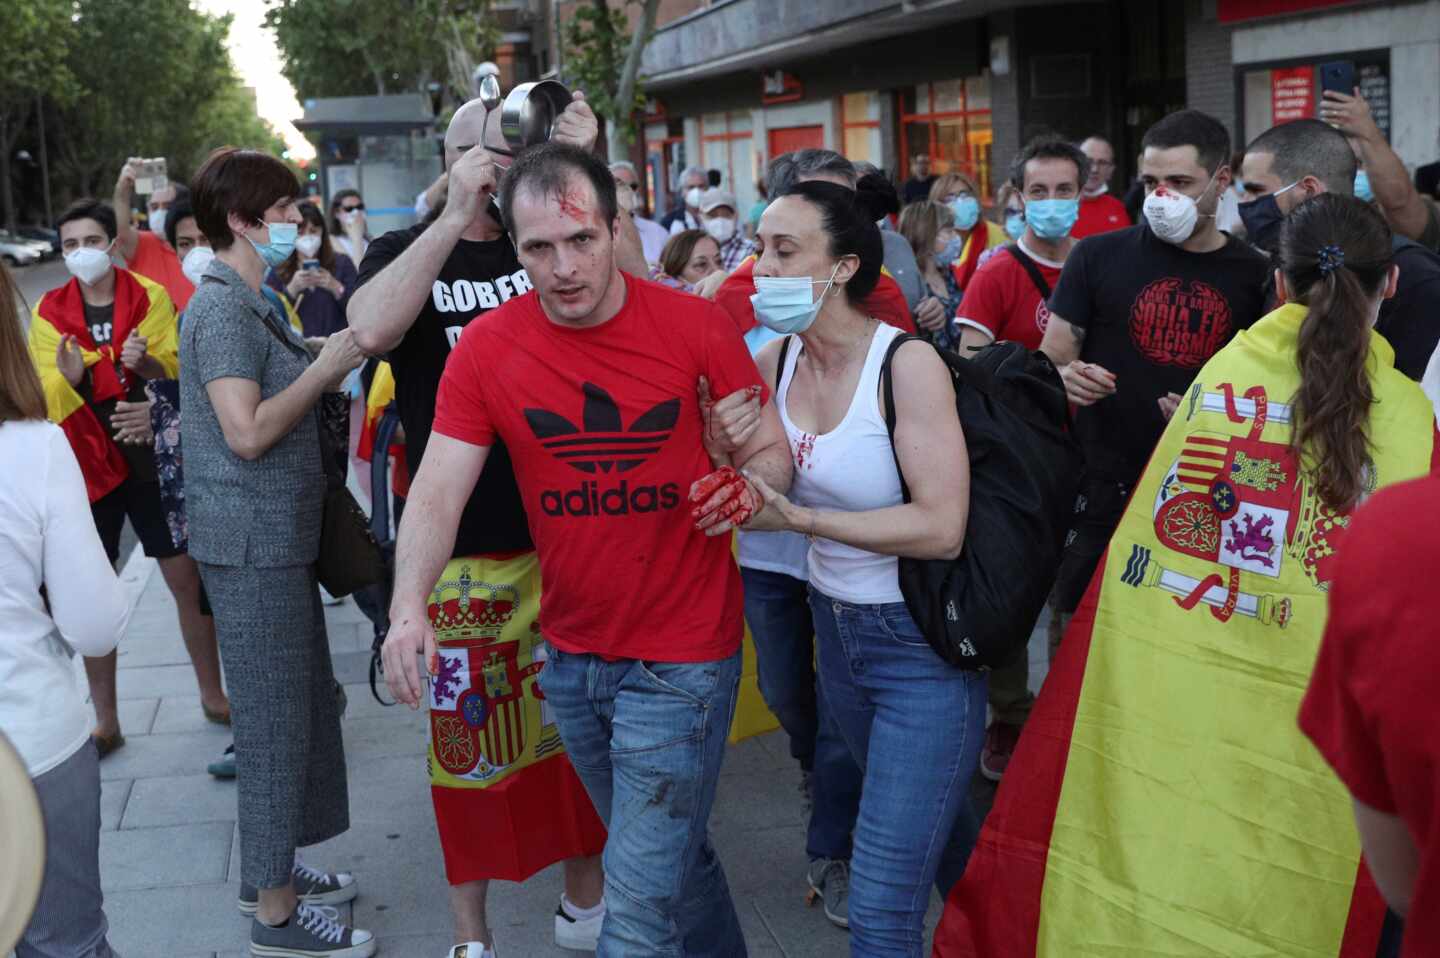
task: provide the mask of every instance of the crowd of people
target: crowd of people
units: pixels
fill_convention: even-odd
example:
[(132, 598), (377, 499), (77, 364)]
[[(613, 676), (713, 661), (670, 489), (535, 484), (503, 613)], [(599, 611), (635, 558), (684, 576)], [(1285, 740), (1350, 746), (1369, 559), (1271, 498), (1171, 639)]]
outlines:
[[(78, 200), (57, 221), (70, 280), (37, 301), (27, 324), (0, 323), (0, 451), (13, 468), (0, 483), (0, 730), (18, 747), (39, 792), (51, 846), (42, 895), (16, 956), (111, 955), (99, 888), (99, 761), (125, 743), (117, 715), (115, 653), (129, 614), (114, 573), (126, 518), (172, 592), (206, 718), (232, 727), (235, 743), (210, 769), (237, 782), (242, 912), (257, 956), (364, 958), (377, 943), (328, 908), (358, 896), (356, 875), (299, 855), (350, 827), (345, 753), (317, 565), (326, 546), (327, 497), (377, 408), (392, 404), (401, 425), (394, 493), (403, 496), (382, 662), (391, 694), (429, 714), (428, 774), (455, 931), (449, 958), (493, 958), (499, 949), (487, 889), (564, 861), (555, 944), (605, 955), (744, 956), (745, 940), (709, 824), (742, 675), (742, 635), (752, 636), (760, 689), (801, 771), (807, 888), (859, 957), (922, 955), (932, 888), (947, 902), (933, 950), (938, 958), (1056, 953), (1229, 953), (1425, 956), (1440, 949), (1436, 723), (1424, 706), (1437, 687), (1426, 560), (1436, 558), (1440, 456), (1440, 225), (1358, 98), (1326, 92), (1320, 118), (1275, 126), (1236, 152), (1224, 124), (1194, 109), (1164, 116), (1138, 144), (1138, 220), (1110, 190), (1118, 164), (1108, 140), (1044, 134), (1023, 145), (994, 193), (960, 164), (917, 155), (904, 182), (827, 149), (773, 157), (755, 210), (744, 210), (715, 171), (683, 170), (675, 208), (650, 219), (636, 167), (596, 157), (597, 119), (578, 93), (546, 142), (513, 155), (479, 99), (458, 109), (445, 132), (445, 174), (416, 198), (417, 225), (371, 237), (360, 193), (342, 189), (323, 210), (279, 160), (251, 150), (217, 149), (189, 183), (146, 195), (146, 229), (131, 223), (138, 157), (123, 166), (111, 202)], [(1012, 629), (1048, 628), (1051, 672), (1035, 697), (1024, 644), (995, 669), (961, 668), (940, 655), (901, 579), (903, 561), (958, 562), (973, 520), (972, 479), (995, 467), (969, 445), (953, 363), (980, 362), (996, 342), (1042, 355), (1085, 465), (1057, 569), (1030, 569), (1050, 592), (1047, 612)], [(975, 772), (1004, 785), (983, 824), (969, 797)], [(83, 655), (90, 705), (68, 661)]]

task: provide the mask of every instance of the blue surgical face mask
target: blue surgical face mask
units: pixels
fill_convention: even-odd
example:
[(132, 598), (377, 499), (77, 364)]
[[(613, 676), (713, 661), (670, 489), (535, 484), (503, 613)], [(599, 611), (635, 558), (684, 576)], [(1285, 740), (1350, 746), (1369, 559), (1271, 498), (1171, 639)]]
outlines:
[(777, 333), (784, 335), (802, 333), (812, 325), (831, 286), (839, 265), (838, 261), (818, 299), (814, 297), (812, 287), (823, 282), (804, 277), (754, 277), (756, 292), (750, 299), (757, 321)]
[(950, 267), (960, 255), (962, 245), (959, 237), (954, 235), (934, 257), (936, 265), (941, 268)]
[(980, 203), (974, 196), (963, 196), (955, 199), (949, 204), (954, 216), (956, 229), (967, 231), (974, 227), (980, 216)]
[(1079, 207), (1079, 198), (1063, 199), (1053, 198), (1041, 200), (1027, 200), (1026, 205), (1026, 221), (1037, 237), (1049, 241), (1056, 241), (1068, 236), (1078, 217)]
[(1376, 198), (1370, 183), (1367, 171), (1362, 169), (1357, 171), (1354, 183), (1354, 195), (1358, 198), (1365, 202), (1371, 202)]
[(293, 223), (269, 222), (264, 225), (268, 228), (269, 241), (263, 244), (250, 240), (257, 253), (269, 267), (274, 268), (286, 261), (294, 251), (295, 242), (298, 237), (298, 225)]
[(1007, 234), (1012, 241), (1018, 241), (1023, 234), (1026, 228), (1026, 221), (1024, 212), (1011, 213), (1006, 216), (1004, 228)]

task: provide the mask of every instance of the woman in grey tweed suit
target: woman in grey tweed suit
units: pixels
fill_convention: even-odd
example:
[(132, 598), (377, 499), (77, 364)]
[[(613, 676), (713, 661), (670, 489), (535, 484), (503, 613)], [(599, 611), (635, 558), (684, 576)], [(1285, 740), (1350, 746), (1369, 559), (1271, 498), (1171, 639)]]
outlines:
[(348, 829), (348, 793), (338, 711), (324, 619), (314, 571), (320, 536), (323, 470), (315, 404), (363, 359), (348, 330), (331, 337), (313, 363), (303, 343), (259, 292), (265, 271), (293, 248), (298, 183), (282, 163), (261, 153), (228, 149), (215, 152), (195, 177), (192, 192), (197, 223), (217, 252), (187, 309), (180, 348), (186, 490), (191, 554), (196, 558), (215, 616), (219, 645), (231, 693), (238, 785), (242, 912), (256, 914), (251, 930), (253, 953), (269, 956), (368, 956), (375, 948), (369, 933), (343, 927), (314, 906), (353, 899), (357, 889), (350, 875), (324, 873), (297, 862), (296, 849), (326, 840)]

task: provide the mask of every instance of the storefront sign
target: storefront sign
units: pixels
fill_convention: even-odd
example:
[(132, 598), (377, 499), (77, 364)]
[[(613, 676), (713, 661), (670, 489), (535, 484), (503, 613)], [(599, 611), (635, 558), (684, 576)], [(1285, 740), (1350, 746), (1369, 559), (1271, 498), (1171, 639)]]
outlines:
[(797, 101), (803, 98), (803, 86), (797, 78), (783, 71), (777, 70), (762, 74), (762, 88), (761, 103), (767, 105)]
[(1314, 67), (1308, 65), (1271, 70), (1272, 102), (1272, 116), (1274, 125), (1315, 116), (1315, 90)]
[(1217, 18), (1220, 23), (1232, 23), (1270, 17), (1317, 11), (1322, 9), (1355, 3), (1357, 0), (1217, 0)]

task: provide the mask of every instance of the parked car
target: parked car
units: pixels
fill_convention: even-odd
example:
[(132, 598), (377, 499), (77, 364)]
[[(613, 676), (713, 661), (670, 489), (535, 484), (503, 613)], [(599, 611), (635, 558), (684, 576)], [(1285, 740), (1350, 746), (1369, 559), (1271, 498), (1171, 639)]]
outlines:
[(31, 265), (41, 261), (45, 256), (33, 241), (19, 238), (6, 233), (0, 232), (0, 260), (10, 267)]
[(48, 256), (59, 256), (61, 252), (61, 243), (58, 231), (39, 225), (18, 227), (17, 233), (21, 238), (41, 242), (47, 245), (49, 249)]

